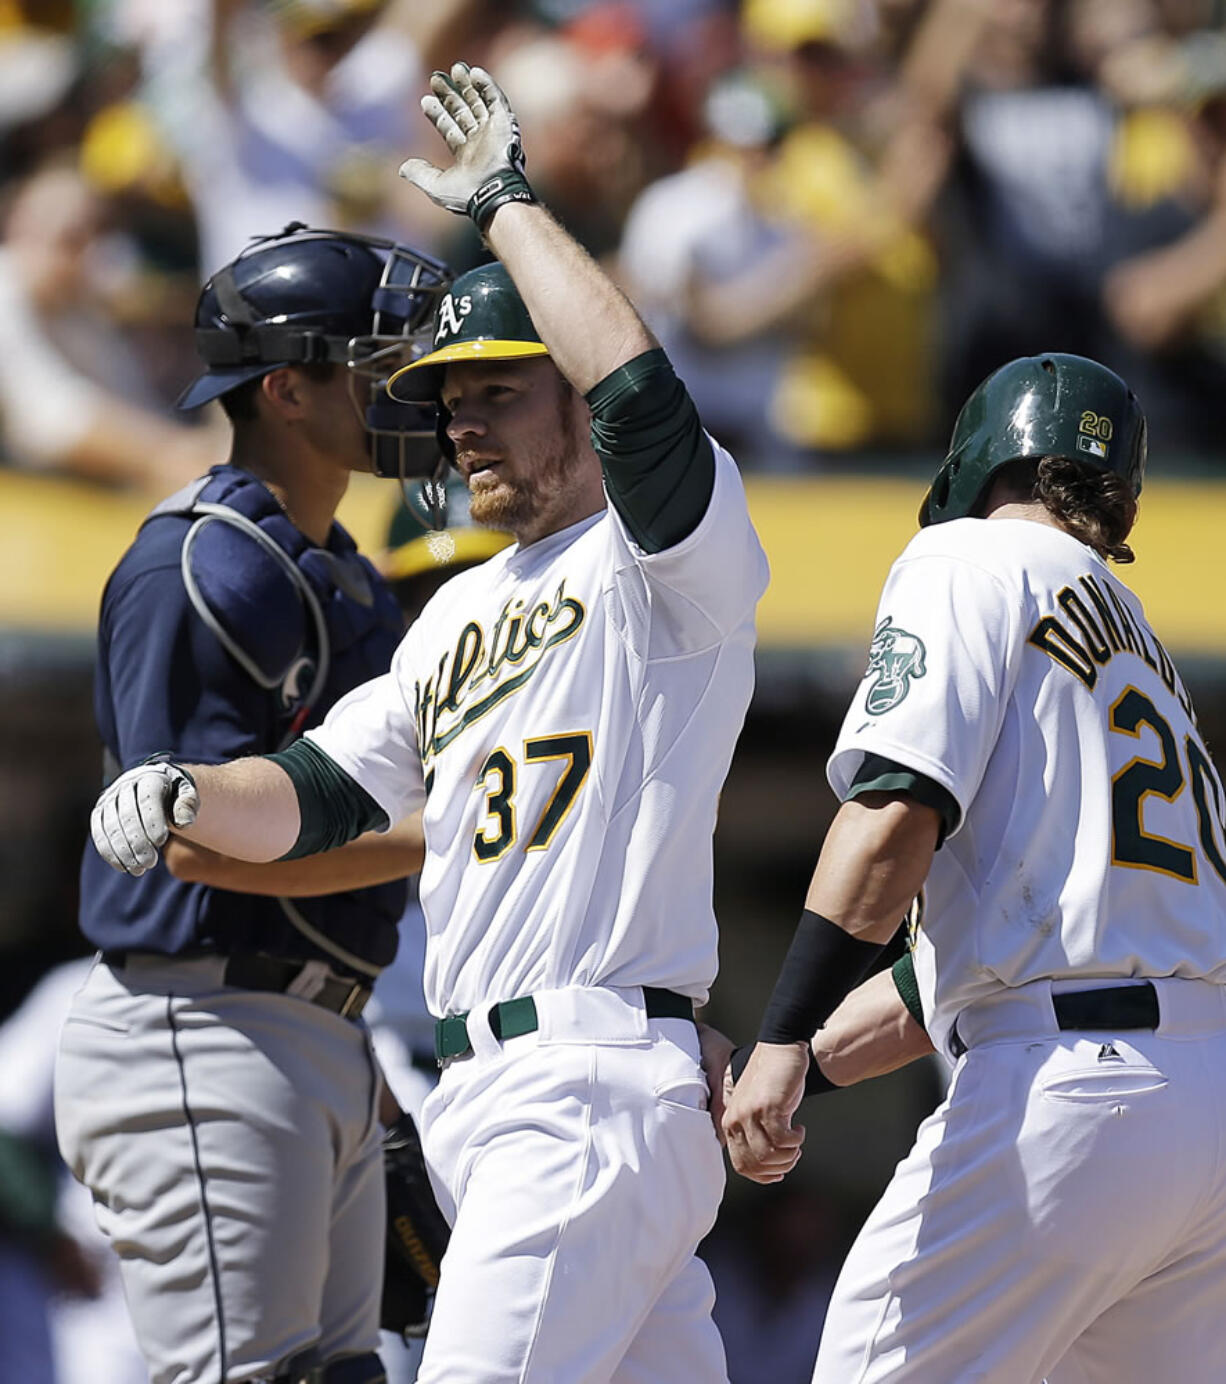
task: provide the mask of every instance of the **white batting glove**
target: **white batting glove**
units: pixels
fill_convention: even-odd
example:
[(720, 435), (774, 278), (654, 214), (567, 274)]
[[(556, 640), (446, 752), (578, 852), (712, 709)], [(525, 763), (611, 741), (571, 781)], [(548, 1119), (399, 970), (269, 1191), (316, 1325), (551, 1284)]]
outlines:
[(504, 93), (484, 69), (456, 62), (449, 76), (436, 71), (430, 79), (431, 94), (422, 98), (421, 107), (444, 140), (454, 159), (452, 166), (443, 170), (423, 158), (410, 158), (401, 165), (399, 173), (439, 205), (457, 214), (470, 214), (482, 230), (495, 209), (505, 200), (535, 201), (523, 176), (524, 158), (518, 123)]
[(159, 850), (168, 837), (171, 826), (186, 827), (194, 821), (199, 808), (199, 796), (194, 780), (187, 771), (171, 762), (143, 763), (121, 775), (102, 792), (91, 814), (91, 834), (98, 853), (114, 869), (138, 877), (157, 863)]

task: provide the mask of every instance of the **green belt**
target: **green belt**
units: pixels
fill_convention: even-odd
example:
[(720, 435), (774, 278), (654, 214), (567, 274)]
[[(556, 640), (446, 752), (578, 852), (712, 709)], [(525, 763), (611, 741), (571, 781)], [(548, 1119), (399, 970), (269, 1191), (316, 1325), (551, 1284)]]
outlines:
[[(536, 1031), (540, 1025), (533, 996), (525, 996), (493, 1005), (489, 1013), (489, 1024), (494, 1037), (500, 1041)], [(445, 1017), (435, 1023), (435, 1053), (438, 1061), (465, 1056), (473, 1049), (467, 1032), (467, 1013)], [(675, 992), (654, 987), (642, 987), (647, 1018), (693, 1018), (693, 1000)]]

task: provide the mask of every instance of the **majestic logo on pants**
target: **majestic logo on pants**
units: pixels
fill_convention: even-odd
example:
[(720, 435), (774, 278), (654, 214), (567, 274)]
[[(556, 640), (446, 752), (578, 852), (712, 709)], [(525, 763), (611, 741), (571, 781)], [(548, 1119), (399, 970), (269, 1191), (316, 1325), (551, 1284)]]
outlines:
[(877, 627), (870, 648), (870, 654), (866, 675), (873, 673), (878, 675), (866, 694), (866, 710), (873, 715), (880, 715), (898, 705), (910, 691), (910, 679), (925, 676), (925, 646), (919, 638), (891, 624), (891, 618), (887, 615)]

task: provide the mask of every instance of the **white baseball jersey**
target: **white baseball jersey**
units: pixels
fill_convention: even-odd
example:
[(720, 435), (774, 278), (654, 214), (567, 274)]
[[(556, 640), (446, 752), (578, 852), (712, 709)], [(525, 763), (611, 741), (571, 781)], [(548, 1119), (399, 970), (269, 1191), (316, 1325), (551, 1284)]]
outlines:
[(427, 853), (420, 891), (428, 927), (425, 991), (434, 1014), (465, 1011), (480, 1003), (566, 986), (661, 986), (703, 1001), (717, 970), (717, 936), (712, 904), (712, 840), (717, 800), (753, 688), (754, 611), (769, 576), (734, 462), (716, 445), (716, 481), (708, 510), (696, 531), (674, 547), (648, 556), (636, 547), (613, 507), (526, 547), (513, 546), (443, 586), (408, 632), (388, 674), (349, 694), (309, 736), (377, 801), (393, 823), (422, 806)]
[(829, 782), (842, 797), (866, 753), (882, 755), (934, 780), (952, 794), (962, 811), (962, 822), (933, 859), (914, 940), (916, 969), (929, 1033), (943, 1047), (959, 1010), (991, 990), (1045, 978), (1175, 976), (1226, 981), (1226, 793), (1199, 735), (1187, 690), (1135, 597), (1094, 552), (1066, 533), (1032, 521), (963, 519), (919, 532), (895, 564), (885, 584), (867, 668), (828, 766)]

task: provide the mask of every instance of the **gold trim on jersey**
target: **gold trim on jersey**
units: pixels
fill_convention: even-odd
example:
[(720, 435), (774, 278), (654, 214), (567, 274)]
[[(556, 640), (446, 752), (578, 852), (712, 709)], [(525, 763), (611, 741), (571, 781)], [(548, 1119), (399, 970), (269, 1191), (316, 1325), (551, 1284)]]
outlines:
[(1142, 659), (1160, 678), (1195, 724), (1191, 699), (1164, 646), (1144, 623), (1137, 618), (1109, 585), (1102, 585), (1092, 573), (1079, 577), (1080, 593), (1071, 585), (1063, 587), (1056, 597), (1064, 618), (1051, 614), (1040, 619), (1026, 639), (1092, 690), (1097, 683), (1099, 668), (1108, 664), (1118, 653), (1127, 653)]
[[(1212, 868), (1222, 881), (1226, 884), (1226, 793), (1212, 761), (1203, 746), (1198, 743), (1192, 734), (1187, 734), (1184, 741), (1184, 755), (1188, 765), (1188, 776), (1196, 809), (1201, 847)], [(1223, 846), (1219, 847), (1215, 827), (1222, 833)], [(1211, 804), (1206, 793), (1206, 785), (1212, 791), (1213, 799)]]
[[(516, 782), (516, 762), (506, 747), (499, 746), (487, 756), (478, 774), (476, 790), (486, 790), (486, 816), (497, 821), (499, 825), (498, 835), (490, 839), (487, 827), (475, 833), (473, 843), (474, 856), (481, 863), (492, 863), (502, 858), (512, 847), (517, 837), (517, 822), (515, 802)], [(493, 772), (499, 775), (499, 783), (496, 791), (490, 790), (486, 781)]]
[[(582, 601), (567, 595), (563, 580), (552, 599), (527, 606), (521, 597), (511, 597), (504, 605), (488, 637), (480, 621), (469, 620), (460, 631), (453, 648), (439, 657), (435, 673), (416, 682), (414, 708), (421, 758), (424, 766), (471, 726), (526, 685), (551, 651), (576, 636), (587, 615)], [(502, 681), (496, 681), (506, 668), (518, 669)]]
[(525, 848), (528, 852), (548, 849), (569, 814), (590, 770), (593, 759), (593, 737), (590, 731), (535, 737), (524, 741), (525, 762), (534, 763), (565, 759), (567, 764)]
[[(593, 759), (593, 738), (590, 730), (533, 737), (523, 741), (523, 761), (525, 765), (560, 760), (567, 762), (524, 847), (525, 852), (543, 851), (549, 848), (569, 814), (588, 776)], [(519, 786), (517, 761), (504, 746), (499, 746), (487, 757), (478, 773), (475, 789), (486, 793), (485, 816), (498, 822), (500, 829), (497, 836), (490, 838), (488, 825), (473, 834), (474, 857), (482, 864), (494, 863), (504, 857), (518, 839), (517, 810), (514, 798)], [(490, 789), (486, 780), (495, 772), (499, 775), (497, 790)]]
[(1162, 760), (1151, 760), (1138, 753), (1112, 776), (1112, 864), (1126, 868), (1145, 869), (1194, 885), (1199, 883), (1196, 852), (1186, 844), (1146, 831), (1143, 825), (1144, 802), (1152, 795), (1174, 804), (1185, 788), (1185, 778), (1173, 729), (1142, 690), (1128, 685), (1109, 709), (1110, 731), (1141, 741), (1141, 726), (1150, 728), (1162, 749)]

